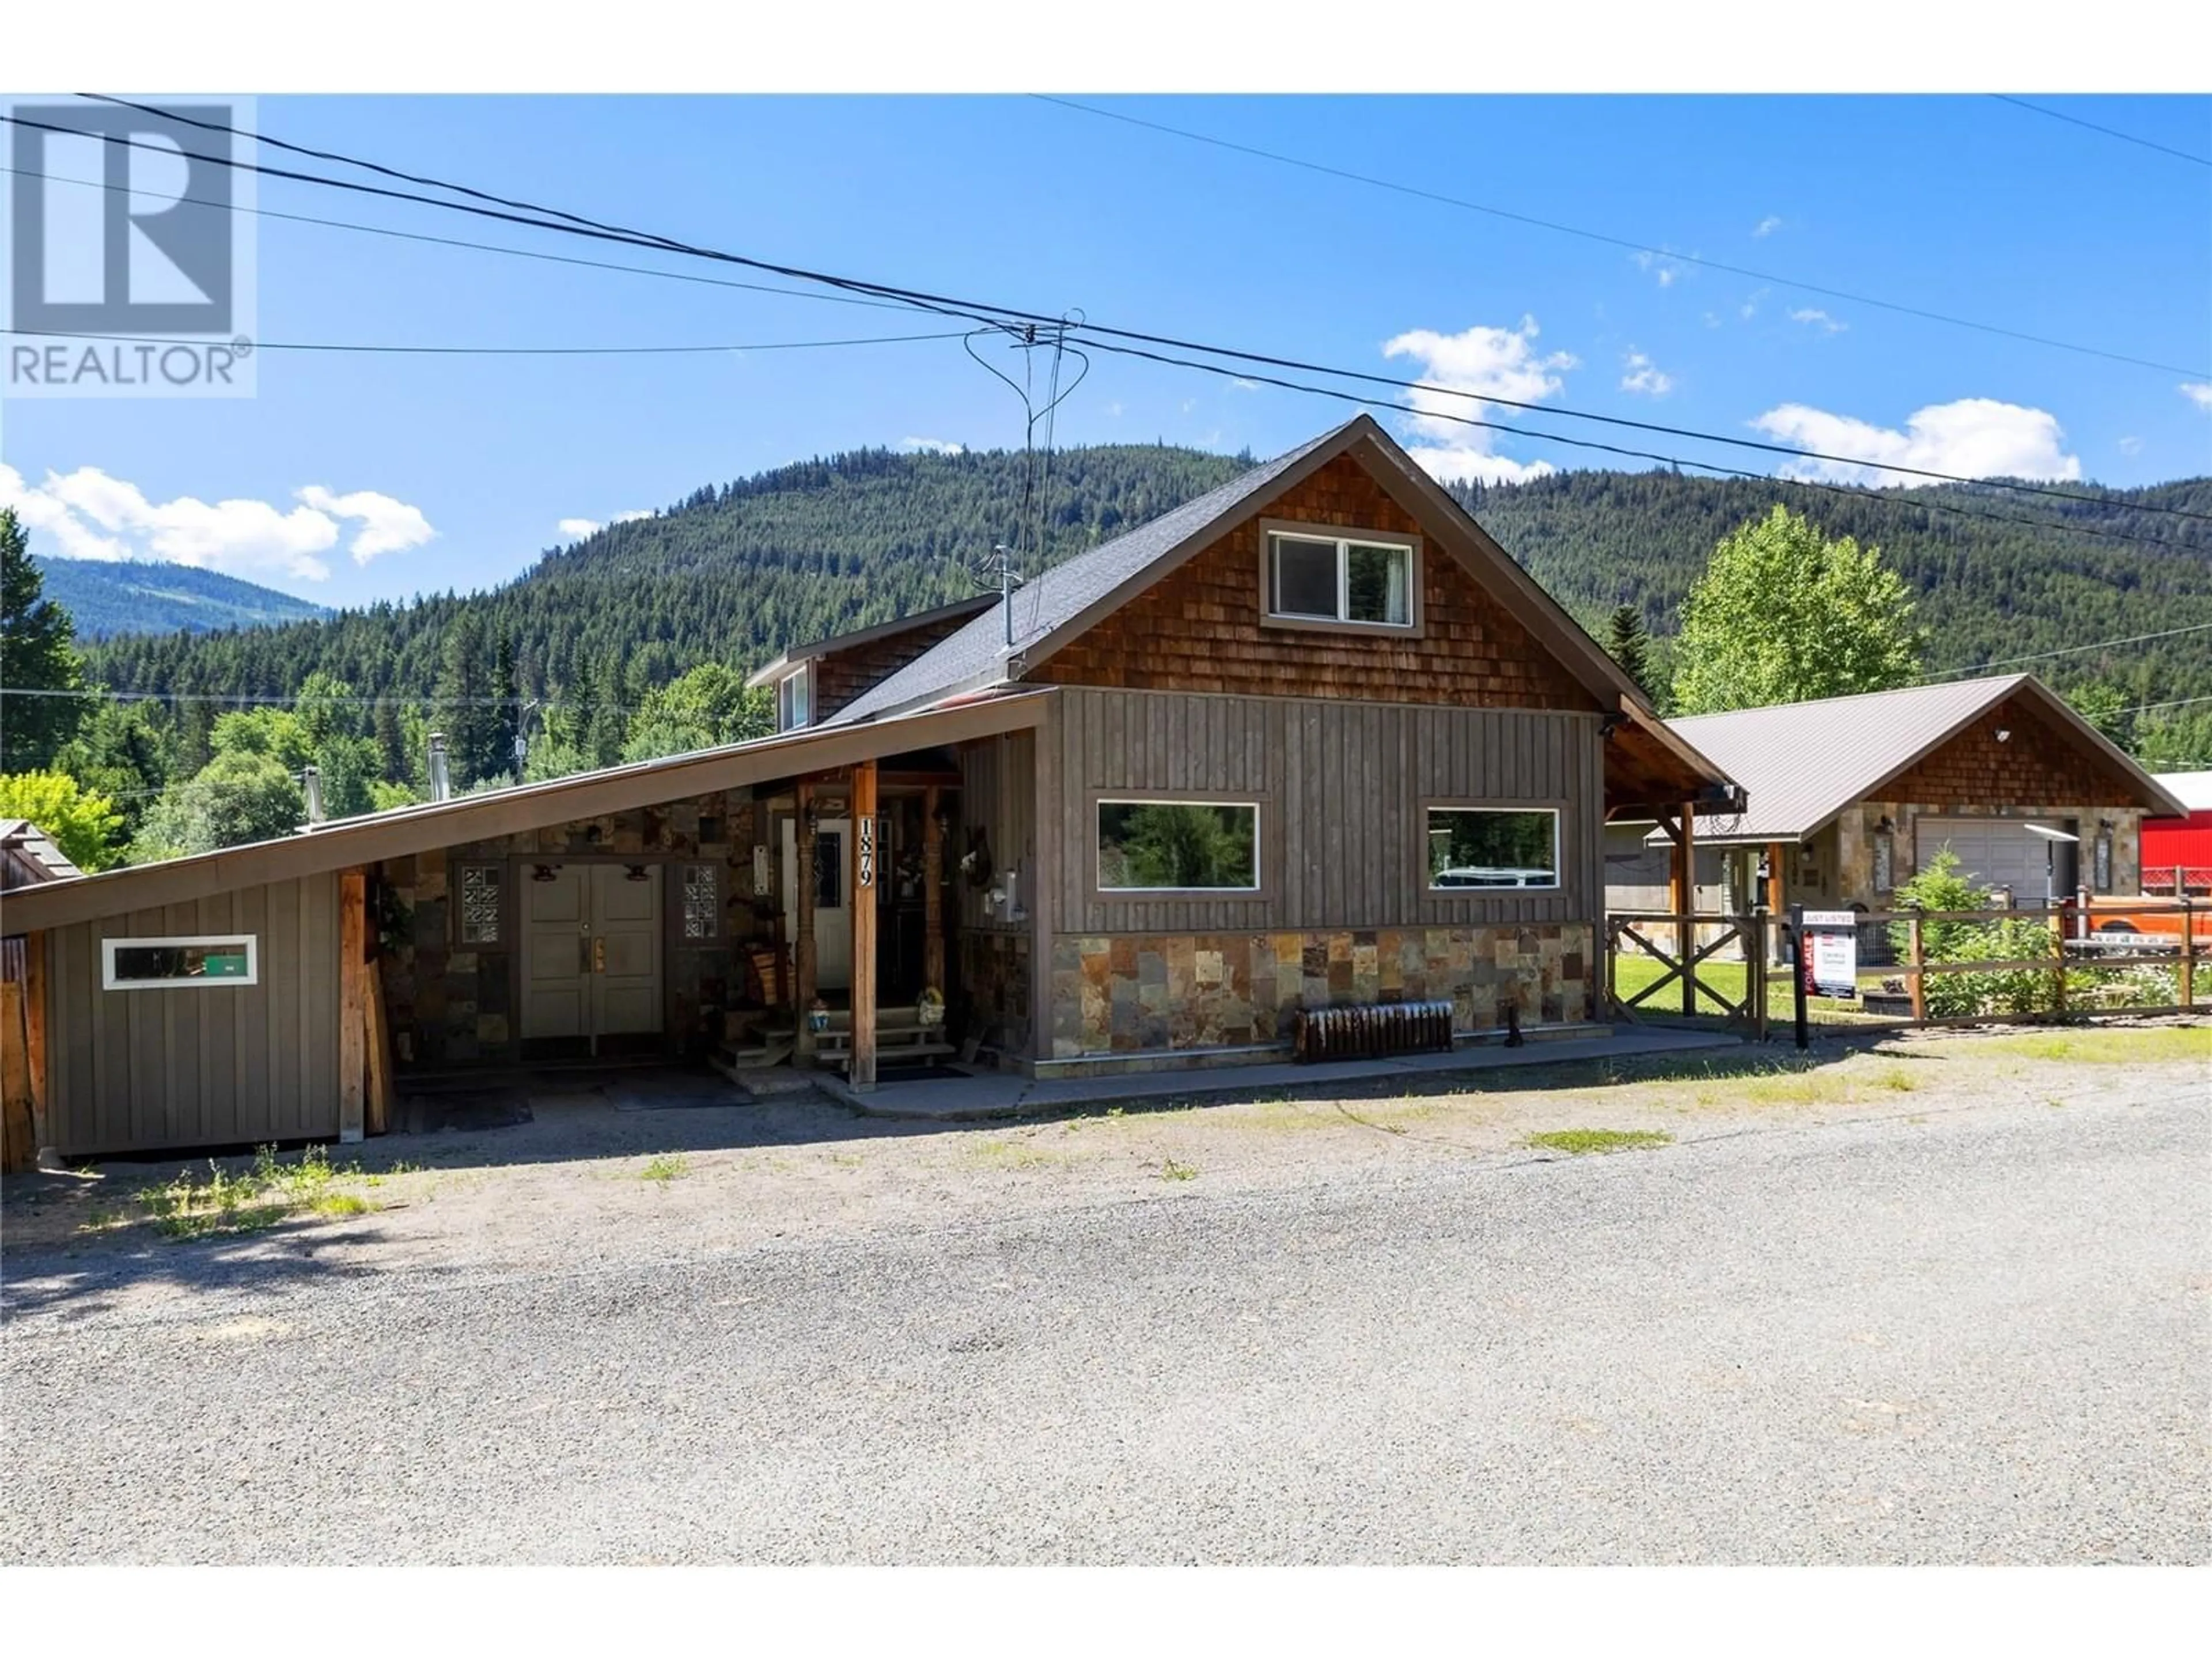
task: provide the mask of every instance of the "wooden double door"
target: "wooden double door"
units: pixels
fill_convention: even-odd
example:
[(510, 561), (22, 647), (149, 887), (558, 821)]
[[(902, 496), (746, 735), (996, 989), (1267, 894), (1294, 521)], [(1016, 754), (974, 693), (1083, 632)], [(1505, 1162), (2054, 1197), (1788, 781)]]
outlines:
[(550, 865), (552, 880), (526, 878), (521, 882), (526, 912), (522, 1037), (526, 1041), (578, 1040), (593, 1054), (605, 1038), (659, 1033), (663, 1024), (662, 935), (663, 871), (659, 865), (594, 861)]

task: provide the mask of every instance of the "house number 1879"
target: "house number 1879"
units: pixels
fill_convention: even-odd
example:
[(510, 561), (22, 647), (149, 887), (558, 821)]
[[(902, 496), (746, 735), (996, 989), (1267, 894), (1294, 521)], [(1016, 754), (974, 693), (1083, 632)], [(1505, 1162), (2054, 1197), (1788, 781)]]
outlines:
[(857, 885), (864, 890), (873, 887), (876, 860), (876, 825), (873, 817), (863, 817), (857, 824)]

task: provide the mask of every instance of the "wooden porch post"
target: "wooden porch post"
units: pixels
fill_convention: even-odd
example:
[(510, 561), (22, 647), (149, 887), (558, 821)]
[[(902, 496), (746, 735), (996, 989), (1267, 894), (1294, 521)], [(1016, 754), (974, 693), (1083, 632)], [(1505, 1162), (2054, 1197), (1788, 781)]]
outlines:
[(1681, 975), (1681, 1012), (1688, 1017), (1696, 1013), (1696, 985), (1694, 970), (1689, 964), (1695, 950), (1695, 902), (1694, 805), (1686, 801), (1680, 807), (1679, 831), (1673, 848), (1673, 872), (1670, 880), (1670, 896), (1677, 919), (1677, 947), (1684, 966)]
[(877, 843), (878, 767), (873, 760), (857, 763), (853, 774), (850, 900), (851, 933), (850, 1084), (859, 1092), (874, 1089), (877, 1073), (877, 902), (881, 852)]
[(817, 994), (814, 865), (816, 838), (813, 819), (814, 785), (803, 779), (796, 786), (793, 887), (796, 913), (794, 918), (793, 1008), (795, 1030), (795, 1053), (801, 1061), (811, 1063), (818, 1048), (810, 1021), (810, 1012)]
[(923, 870), (925, 933), (923, 958), (924, 986), (943, 996), (946, 992), (942, 884), (943, 860), (943, 833), (939, 817), (941, 808), (941, 792), (939, 785), (932, 784), (925, 787), (923, 799)]
[(1769, 960), (1779, 959), (1779, 922), (1787, 915), (1786, 883), (1784, 861), (1784, 844), (1778, 842), (1768, 842), (1765, 850), (1769, 866), (1766, 907), (1770, 916), (1775, 920), (1775, 950)]
[(342, 1143), (357, 1142), (364, 1137), (367, 1086), (367, 1043), (368, 1029), (368, 966), (366, 951), (365, 871), (358, 866), (343, 871), (340, 878), (341, 1004), (338, 1034), (339, 1139)]

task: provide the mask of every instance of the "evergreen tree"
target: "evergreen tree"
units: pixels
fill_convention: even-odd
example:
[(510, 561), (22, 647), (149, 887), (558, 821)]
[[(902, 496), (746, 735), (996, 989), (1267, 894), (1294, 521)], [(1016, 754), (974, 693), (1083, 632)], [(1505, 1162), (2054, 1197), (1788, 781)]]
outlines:
[(78, 696), (24, 695), (42, 692), (74, 692), (83, 689), (82, 663), (74, 646), (74, 624), (67, 611), (43, 596), (43, 577), (28, 551), (27, 538), (13, 508), (0, 507), (0, 762), (20, 773), (44, 769), (75, 732), (86, 711), (88, 700)]
[(410, 775), (408, 753), (398, 708), (389, 697), (380, 696), (374, 707), (374, 731), (379, 763), (379, 776), (390, 783), (404, 783)]
[(438, 729), (445, 732), (455, 791), (499, 772), (513, 763), (511, 751), (502, 757), (497, 751), (498, 713), (493, 706), (492, 659), (487, 647), (486, 624), (480, 612), (466, 610), (458, 612), (446, 628), (442, 647), (442, 666), (436, 690)]
[(495, 648), (490, 695), (494, 700), (488, 744), (493, 763), (487, 775), (513, 773), (519, 766), (515, 747), (520, 727), (520, 698), (513, 635), (503, 629), (499, 634)]
[(1676, 712), (1696, 714), (1883, 690), (1910, 684), (1920, 675), (1923, 640), (1910, 590), (1872, 545), (1863, 549), (1850, 536), (1832, 541), (1806, 519), (1777, 505), (1765, 518), (1747, 522), (1721, 540), (1685, 605), (1673, 690)]
[(1650, 659), (1651, 642), (1639, 606), (1624, 603), (1615, 608), (1609, 617), (1603, 642), (1606, 651), (1650, 699), (1656, 696)]

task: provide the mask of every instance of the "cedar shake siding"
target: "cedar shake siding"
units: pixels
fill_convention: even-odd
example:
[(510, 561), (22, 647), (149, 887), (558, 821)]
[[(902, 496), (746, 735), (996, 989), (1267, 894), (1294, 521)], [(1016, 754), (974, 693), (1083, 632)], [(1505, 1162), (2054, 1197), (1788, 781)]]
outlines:
[[(1595, 699), (1545, 647), (1350, 456), (1339, 456), (1027, 673), (1028, 680), (1102, 687), (1577, 711), (1595, 710)], [(1416, 538), (1421, 574), (1419, 623), (1407, 636), (1273, 624), (1264, 614), (1261, 520), (1287, 520), (1334, 529)]]
[(863, 693), (965, 626), (972, 616), (967, 609), (958, 609), (902, 630), (844, 648), (823, 651), (811, 659), (815, 707), (812, 718), (816, 723), (825, 721)]
[[(1874, 792), (1882, 799), (1945, 806), (2011, 802), (2063, 802), (2086, 806), (2122, 808), (2140, 805), (2139, 788), (2021, 697), (2008, 697), (1977, 718), (1966, 729)], [(2002, 744), (1995, 734), (2002, 728), (2011, 734)]]

